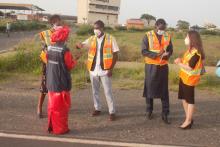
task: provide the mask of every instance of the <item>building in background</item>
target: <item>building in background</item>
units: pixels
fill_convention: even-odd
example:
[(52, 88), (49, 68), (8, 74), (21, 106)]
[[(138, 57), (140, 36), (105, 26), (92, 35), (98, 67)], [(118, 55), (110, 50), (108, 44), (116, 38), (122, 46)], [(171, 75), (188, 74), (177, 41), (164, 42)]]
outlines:
[(156, 23), (156, 20), (151, 20), (147, 21), (146, 19), (142, 19), (143, 23), (144, 21), (144, 26), (145, 28), (154, 27)]
[(129, 19), (128, 18), (127, 23), (126, 25), (128, 30), (131, 29), (140, 29), (140, 30), (144, 29), (144, 21), (141, 19)]
[(154, 20), (146, 21), (148, 20), (142, 19), (128, 19), (126, 25), (128, 30), (129, 29), (141, 29), (139, 30), (146, 28), (151, 28), (155, 26), (156, 21)]
[(114, 26), (118, 25), (118, 16), (120, 12), (120, 8), (121, 0), (77, 0), (77, 12), (78, 18), (77, 22), (80, 24), (92, 24), (98, 20), (102, 20), (107, 26)]
[(3, 13), (4, 11), (4, 18), (10, 18), (20, 20), (37, 20), (41, 19), (38, 14), (42, 13), (44, 10), (45, 12), (45, 10), (35, 5), (31, 4), (24, 4), (8, 3), (0, 3), (0, 9)]

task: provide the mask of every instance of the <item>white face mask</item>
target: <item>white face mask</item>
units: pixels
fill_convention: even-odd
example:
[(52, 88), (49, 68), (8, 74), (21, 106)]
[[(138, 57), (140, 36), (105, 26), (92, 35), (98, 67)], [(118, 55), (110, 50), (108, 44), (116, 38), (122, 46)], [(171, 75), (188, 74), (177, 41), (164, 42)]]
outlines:
[(54, 24), (53, 27), (54, 30), (58, 30), (58, 29), (62, 28), (62, 26), (58, 26), (57, 24)]
[(158, 30), (157, 33), (159, 35), (164, 35), (165, 31), (163, 30)]
[(190, 41), (188, 37), (186, 37), (184, 41), (186, 46), (189, 46), (190, 45)]
[(95, 36), (99, 37), (100, 36), (102, 32), (100, 30), (96, 29), (94, 29), (94, 32)]

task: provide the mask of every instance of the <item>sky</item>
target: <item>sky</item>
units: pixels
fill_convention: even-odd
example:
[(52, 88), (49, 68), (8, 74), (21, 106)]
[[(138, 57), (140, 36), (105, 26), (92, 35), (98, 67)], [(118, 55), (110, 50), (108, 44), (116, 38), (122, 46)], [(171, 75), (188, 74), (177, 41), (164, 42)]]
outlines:
[[(219, 27), (220, 27), (220, 0), (121, 0), (121, 6), (119, 18), (119, 23), (124, 24), (128, 18), (139, 18), (143, 13), (147, 13), (152, 15), (158, 18), (164, 18), (170, 26), (175, 27), (178, 20), (184, 20), (190, 22), (191, 25), (204, 25), (204, 23), (213, 23)], [(16, 3), (23, 3), (34, 4), (46, 10), (46, 12), (51, 13), (71, 15), (77, 15), (76, 6), (76, 0), (0, 0), (0, 2), (11, 3), (9, 2)]]

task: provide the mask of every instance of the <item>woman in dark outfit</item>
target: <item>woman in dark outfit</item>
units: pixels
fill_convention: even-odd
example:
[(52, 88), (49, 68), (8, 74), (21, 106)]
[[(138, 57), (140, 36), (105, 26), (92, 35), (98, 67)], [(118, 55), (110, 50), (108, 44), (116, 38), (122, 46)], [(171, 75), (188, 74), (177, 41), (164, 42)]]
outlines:
[(201, 38), (198, 32), (194, 31), (189, 31), (187, 36), (185, 40), (185, 43), (188, 48), (186, 52), (183, 57), (184, 58), (176, 58), (175, 63), (181, 67), (180, 72), (179, 77), (180, 75), (179, 87), (179, 91), (178, 96), (182, 101), (186, 117), (185, 121), (184, 122), (180, 127), (180, 128), (185, 129), (189, 129), (192, 127), (193, 123), (193, 115), (195, 107), (194, 105), (195, 103), (195, 87), (199, 82), (201, 76), (201, 72), (203, 67), (205, 56), (203, 49)]

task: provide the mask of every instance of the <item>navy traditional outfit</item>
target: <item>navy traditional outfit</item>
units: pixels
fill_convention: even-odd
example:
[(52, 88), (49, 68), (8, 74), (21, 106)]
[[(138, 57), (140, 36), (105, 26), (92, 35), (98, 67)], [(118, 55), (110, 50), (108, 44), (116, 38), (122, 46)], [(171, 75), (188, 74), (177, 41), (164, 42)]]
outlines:
[[(144, 97), (146, 98), (147, 109), (146, 111), (150, 113), (152, 113), (153, 109), (153, 99), (158, 98), (160, 98), (162, 103), (162, 113), (166, 115), (170, 114), (169, 113), (169, 101), (168, 80), (168, 74), (169, 70), (168, 65), (168, 60), (171, 55), (172, 55), (173, 51), (173, 46), (171, 41), (171, 37), (167, 32), (163, 35), (159, 35), (154, 31), (149, 31), (151, 32), (147, 32), (143, 39), (142, 46), (142, 54), (145, 58), (145, 80), (143, 96)], [(159, 57), (158, 56), (158, 55), (161, 50), (167, 51), (168, 55), (169, 56)]]

